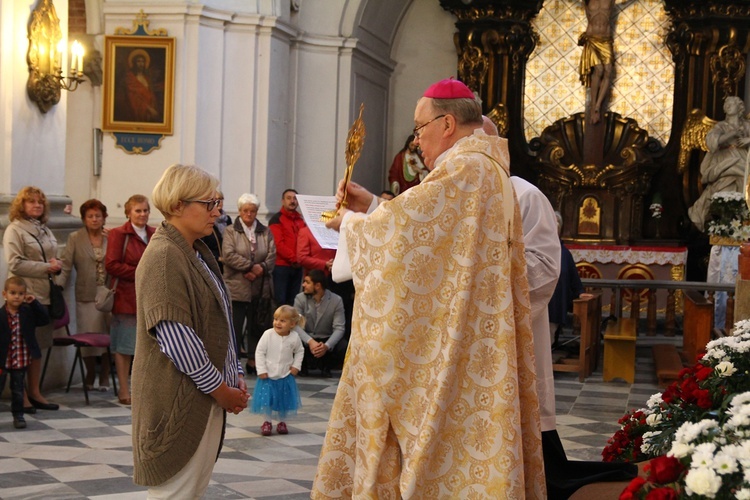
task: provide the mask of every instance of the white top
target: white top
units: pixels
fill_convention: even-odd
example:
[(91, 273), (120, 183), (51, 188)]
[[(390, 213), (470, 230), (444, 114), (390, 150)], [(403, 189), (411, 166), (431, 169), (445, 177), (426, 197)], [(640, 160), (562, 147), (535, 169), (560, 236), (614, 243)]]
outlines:
[(147, 234), (146, 226), (140, 227), (136, 225), (131, 223), (131, 224), (133, 228), (136, 233), (144, 242), (148, 243)]
[(257, 225), (257, 219), (253, 221), (253, 223), (249, 228), (244, 222), (241, 218), (239, 218), (241, 225), (246, 236), (250, 242), (251, 242), (254, 246), (256, 242), (255, 237), (255, 233)]
[(283, 378), (290, 374), (290, 370), (292, 366), (301, 371), (304, 354), (304, 349), (300, 337), (296, 332), (292, 331), (286, 336), (281, 336), (272, 328), (265, 331), (260, 340), (257, 346), (255, 354), (256, 368), (258, 374), (267, 373), (269, 378), (274, 380)]

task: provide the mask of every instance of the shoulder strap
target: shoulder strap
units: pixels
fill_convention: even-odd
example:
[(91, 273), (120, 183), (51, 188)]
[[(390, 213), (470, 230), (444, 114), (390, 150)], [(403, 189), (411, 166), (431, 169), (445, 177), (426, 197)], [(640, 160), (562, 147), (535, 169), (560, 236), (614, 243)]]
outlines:
[(41, 250), (44, 261), (47, 262), (46, 255), (43, 247), (40, 241), (34, 234), (29, 231), (25, 229), (24, 230), (24, 231), (31, 235), (36, 241), (39, 245)]
[[(40, 241), (34, 234), (29, 231), (24, 229), (24, 231), (31, 235), (37, 242), (39, 244), (40, 248), (44, 261), (44, 262), (48, 262), (46, 258), (46, 255), (43, 247)], [(52, 277), (50, 274), (46, 274), (50, 285), (50, 295), (52, 292), (52, 287), (54, 286), (54, 282)]]
[[(124, 242), (121, 254), (121, 262), (125, 263), (124, 262), (125, 253), (130, 234), (126, 232)], [(112, 286), (112, 290), (116, 290), (119, 282), (119, 277), (115, 277)]]

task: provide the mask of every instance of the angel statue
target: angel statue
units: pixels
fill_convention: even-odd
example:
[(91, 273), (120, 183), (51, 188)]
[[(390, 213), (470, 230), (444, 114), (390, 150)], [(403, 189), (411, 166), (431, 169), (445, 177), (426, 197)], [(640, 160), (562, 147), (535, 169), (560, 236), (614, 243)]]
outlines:
[(705, 222), (709, 215), (711, 198), (715, 193), (725, 191), (745, 193), (747, 156), (750, 143), (750, 121), (745, 115), (745, 107), (743, 102), (739, 97), (731, 96), (725, 99), (723, 108), (726, 115), (725, 120), (717, 122), (706, 136), (707, 152), (700, 166), (701, 181), (705, 186), (698, 200), (688, 209), (688, 216), (698, 229), (703, 231)]

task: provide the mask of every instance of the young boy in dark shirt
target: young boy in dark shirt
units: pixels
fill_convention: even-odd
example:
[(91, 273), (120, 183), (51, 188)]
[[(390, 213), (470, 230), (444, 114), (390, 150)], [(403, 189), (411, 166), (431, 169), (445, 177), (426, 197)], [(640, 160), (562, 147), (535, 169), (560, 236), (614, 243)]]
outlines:
[(15, 428), (20, 429), (26, 428), (26, 422), (24, 418), (23, 399), (24, 381), (26, 370), (32, 359), (41, 358), (41, 352), (35, 336), (36, 327), (48, 324), (50, 320), (47, 309), (36, 300), (34, 296), (26, 294), (26, 285), (22, 278), (16, 277), (6, 279), (2, 295), (6, 302), (0, 309), (0, 393), (5, 386), (6, 379), (10, 374), (10, 382), (12, 398), (11, 408)]

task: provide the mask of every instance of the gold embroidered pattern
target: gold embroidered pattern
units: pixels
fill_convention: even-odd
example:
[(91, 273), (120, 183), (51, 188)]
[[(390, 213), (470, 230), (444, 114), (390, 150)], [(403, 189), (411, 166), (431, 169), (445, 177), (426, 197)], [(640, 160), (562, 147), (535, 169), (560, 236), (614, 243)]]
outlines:
[(502, 158), (498, 139), (474, 135), (459, 141), (435, 170), (423, 182), (366, 216), (354, 215), (349, 221), (347, 236), (357, 292), (348, 357), (337, 392), (311, 498), (543, 498), (545, 494), (528, 293), (522, 244), (508, 243), (522, 240), (522, 226), (517, 203), (510, 204), (515, 213), (507, 214), (502, 201), (511, 192), (507, 174), (485, 157)]

